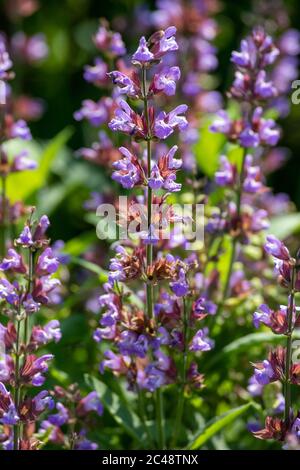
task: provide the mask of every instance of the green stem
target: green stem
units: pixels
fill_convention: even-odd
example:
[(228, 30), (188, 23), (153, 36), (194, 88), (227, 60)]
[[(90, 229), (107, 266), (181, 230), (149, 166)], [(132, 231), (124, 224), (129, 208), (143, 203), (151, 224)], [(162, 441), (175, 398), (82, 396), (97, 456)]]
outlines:
[(138, 393), (139, 409), (140, 415), (147, 437), (149, 445), (151, 446), (153, 445), (153, 441), (151, 433), (148, 426), (147, 427), (147, 422), (145, 410), (144, 396), (144, 392), (139, 387), (138, 389)]
[[(30, 294), (32, 290), (33, 280), (34, 260), (34, 255), (33, 251), (29, 248), (28, 275), (28, 281), (26, 295)], [(24, 336), (25, 356), (25, 360), (26, 358), (26, 347), (29, 341), (30, 333), (30, 321), (29, 316), (27, 313), (25, 319), (24, 332)]]
[(157, 427), (158, 445), (158, 449), (163, 451), (166, 447), (165, 446), (165, 435), (163, 421), (164, 412), (163, 405), (163, 396), (162, 391), (161, 389), (157, 389), (155, 393), (156, 395), (156, 417)]
[[(144, 107), (144, 114), (147, 126), (147, 178), (149, 178), (151, 173), (151, 138), (150, 123), (148, 103), (148, 95), (146, 87), (147, 80), (145, 67), (142, 67), (142, 87)], [(165, 440), (163, 420), (163, 397), (162, 392), (159, 388), (156, 392), (156, 423), (158, 438), (158, 444), (160, 449), (165, 449)], [(146, 285), (147, 315), (149, 319), (153, 319), (153, 283), (148, 281)], [(148, 234), (150, 230), (152, 219), (152, 190), (148, 185), (147, 192), (147, 222)], [(151, 243), (148, 243), (146, 247), (146, 258), (147, 268), (152, 265), (153, 259), (153, 247)]]
[[(232, 240), (232, 247), (228, 271), (226, 277), (222, 298), (220, 302), (216, 313), (219, 314), (222, 309), (227, 298), (234, 264), (236, 258), (236, 254), (237, 244), (238, 240), (236, 236)], [(242, 160), (240, 173), (239, 178), (239, 182), (237, 190), (237, 203), (236, 201), (237, 209), (237, 223), (240, 224), (241, 209), (241, 205), (242, 199), (244, 178), (245, 166), (246, 149), (244, 149)]]
[[(147, 139), (147, 176), (149, 179), (151, 172), (151, 146), (150, 123), (148, 101), (146, 86), (147, 81), (146, 78), (146, 70), (144, 66), (142, 69), (142, 88), (143, 92), (144, 112), (145, 117), (147, 125), (148, 132)], [(151, 282), (147, 282), (146, 288), (147, 304), (147, 314), (149, 319), (153, 319), (153, 286)], [(149, 232), (151, 226), (152, 216), (152, 190), (148, 185), (147, 192), (147, 227)], [(153, 259), (153, 245), (149, 242), (146, 247), (146, 255), (147, 267), (151, 266)]]
[(185, 397), (184, 397), (186, 381), (187, 366), (188, 358), (188, 350), (187, 346), (188, 340), (188, 323), (187, 302), (185, 296), (183, 299), (183, 350), (182, 371), (181, 386), (179, 392), (175, 421), (173, 437), (171, 444), (171, 449), (175, 449), (181, 425), (184, 407)]
[(292, 357), (292, 345), (293, 317), (295, 306), (295, 289), (296, 273), (296, 269), (295, 265), (292, 266), (291, 283), (291, 287), (289, 296), (288, 313), (287, 311), (288, 316), (287, 321), (288, 321), (287, 338), (286, 348), (285, 369), (284, 393), (285, 401), (285, 410), (284, 414), (285, 422), (286, 426), (289, 427), (290, 421), (291, 397), (291, 391), (290, 372)]
[[(18, 410), (20, 402), (20, 385), (19, 381), (20, 363), (20, 321), (17, 317), (16, 339), (16, 347), (15, 370), (15, 381), (14, 398), (15, 408)], [(14, 450), (19, 450), (20, 423), (17, 423), (14, 427)]]
[(2, 175), (1, 180), (2, 187), (1, 188), (2, 217), (1, 226), (1, 234), (0, 249), (0, 253), (1, 259), (5, 256), (6, 252), (6, 176)]

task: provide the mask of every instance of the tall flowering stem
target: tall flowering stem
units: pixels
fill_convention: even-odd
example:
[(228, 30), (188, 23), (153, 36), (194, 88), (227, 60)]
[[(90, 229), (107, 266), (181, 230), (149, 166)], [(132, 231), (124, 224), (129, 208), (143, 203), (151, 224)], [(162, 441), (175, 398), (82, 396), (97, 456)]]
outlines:
[(295, 294), (300, 291), (300, 282), (298, 266), (298, 254), (296, 259), (291, 256), (287, 247), (273, 235), (268, 235), (264, 250), (273, 257), (280, 284), (288, 290), (288, 299), (287, 306), (281, 305), (277, 310), (273, 310), (263, 303), (254, 314), (253, 319), (254, 326), (258, 328), (262, 324), (268, 327), (276, 334), (280, 334), (286, 336), (286, 347), (279, 346), (274, 350), (270, 352), (268, 358), (254, 365), (254, 375), (251, 382), (262, 388), (273, 382), (279, 382), (283, 385), (284, 405), (284, 414), (283, 419), (276, 416), (267, 416), (265, 422), (265, 428), (254, 432), (255, 437), (262, 439), (274, 439), (284, 443), (286, 448), (299, 448), (299, 434), (300, 412), (295, 413), (291, 397), (291, 385), (300, 385), (300, 364), (293, 361), (292, 352), (293, 331), (300, 326), (300, 316), (295, 301)]
[[(109, 124), (110, 129), (131, 136), (130, 147), (121, 146), (119, 150), (122, 157), (113, 164), (114, 170), (112, 178), (128, 190), (139, 188), (143, 190), (143, 197), (132, 194), (127, 205), (128, 211), (125, 220), (128, 236), (125, 246), (121, 245), (115, 246), (116, 256), (111, 260), (109, 277), (99, 301), (102, 312), (100, 323), (93, 336), (97, 342), (110, 341), (113, 349), (106, 349), (100, 367), (100, 372), (107, 368), (112, 370), (115, 375), (126, 377), (129, 389), (138, 394), (140, 406), (144, 390), (150, 391), (155, 399), (156, 429), (156, 447), (162, 449), (166, 448), (163, 409), (163, 387), (168, 384), (177, 384), (181, 404), (174, 420), (181, 423), (184, 395), (184, 384), (191, 389), (201, 389), (204, 378), (199, 372), (195, 361), (188, 362), (188, 352), (197, 353), (210, 350), (213, 344), (207, 336), (207, 329), (197, 329), (198, 324), (214, 306), (206, 302), (206, 298), (197, 299), (189, 312), (187, 300), (195, 295), (189, 285), (188, 274), (197, 264), (192, 256), (184, 260), (173, 256), (170, 251), (176, 238), (175, 227), (171, 237), (164, 237), (165, 227), (174, 224), (176, 220), (183, 220), (166, 201), (169, 193), (181, 191), (181, 185), (175, 179), (183, 161), (174, 157), (178, 148), (175, 144), (170, 150), (155, 144), (166, 139), (176, 131), (186, 130), (188, 123), (184, 115), (187, 110), (187, 105), (181, 105), (168, 112), (156, 109), (155, 102), (156, 95), (174, 96), (180, 75), (179, 67), (168, 67), (163, 61), (165, 54), (179, 49), (175, 39), (176, 27), (170, 27), (163, 31), (157, 31), (147, 40), (142, 36), (137, 50), (132, 57), (133, 67), (124, 73), (117, 70), (108, 73), (117, 87), (114, 93), (118, 105), (113, 118)], [(133, 108), (117, 94), (127, 94), (130, 100), (141, 100), (143, 105), (141, 114)], [(128, 295), (130, 289), (128, 285), (143, 282), (144, 290), (138, 289), (136, 295), (139, 305)], [(145, 426), (147, 418), (143, 409), (140, 417)], [(189, 326), (193, 329), (193, 336), (189, 339), (187, 332)], [(133, 234), (130, 230), (132, 221), (137, 222)], [(146, 143), (146, 152), (139, 146), (140, 142)], [(181, 237), (176, 243), (186, 246)]]
[[(226, 111), (222, 110), (217, 113), (217, 119), (212, 123), (211, 132), (221, 132), (226, 135), (229, 141), (238, 145), (242, 150), (240, 169), (235, 163), (231, 163), (225, 155), (221, 156), (221, 166), (215, 177), (217, 185), (233, 189), (235, 193), (235, 203), (229, 201), (226, 221), (222, 227), (223, 234), (229, 233), (231, 240), (231, 250), (228, 270), (224, 284), (223, 293), (219, 304), (218, 313), (222, 310), (228, 294), (234, 266), (236, 259), (238, 246), (249, 242), (249, 236), (267, 227), (267, 222), (262, 220), (255, 220), (265, 218), (267, 214), (263, 211), (251, 212), (244, 202), (244, 196), (257, 195), (264, 190), (262, 183), (262, 177), (259, 166), (253, 166), (256, 155), (257, 149), (266, 146), (272, 146), (277, 144), (280, 135), (273, 119), (263, 119), (263, 111), (267, 105), (278, 93), (273, 83), (267, 79), (267, 73), (265, 69), (274, 62), (279, 53), (278, 49), (274, 45), (271, 37), (267, 35), (262, 28), (253, 29), (251, 36), (241, 42), (241, 51), (233, 51), (231, 59), (235, 66), (235, 77), (232, 87), (227, 95), (239, 103), (241, 117), (232, 121)], [(249, 218), (252, 219), (249, 225)]]
[[(48, 371), (48, 363), (54, 357), (50, 354), (37, 355), (36, 351), (52, 341), (58, 342), (61, 337), (60, 326), (58, 320), (52, 320), (43, 326), (37, 325), (33, 320), (34, 326), (29, 328), (29, 318), (34, 317), (44, 304), (51, 304), (52, 295), (57, 295), (60, 283), (53, 275), (59, 267), (59, 262), (49, 245), (49, 241), (45, 235), (49, 225), (49, 219), (44, 215), (37, 221), (33, 220), (33, 211), (20, 235), (14, 242), (16, 249), (10, 247), (0, 264), (0, 270), (2, 274), (0, 281), (0, 299), (4, 306), (2, 311), (8, 319), (6, 325), (0, 323), (0, 339), (6, 350), (1, 352), (0, 413), (0, 425), (6, 427), (6, 440), (2, 443), (3, 449), (26, 450), (35, 450), (41, 444), (34, 433), (39, 419), (47, 409), (53, 409), (54, 403), (51, 395), (46, 389), (34, 394), (35, 388), (42, 386), (45, 380), (44, 374)], [(22, 250), (30, 254), (25, 258)], [(37, 257), (35, 264), (33, 256), (35, 252)]]
[[(147, 78), (146, 67), (142, 65), (142, 90), (144, 106), (144, 113), (148, 132), (146, 136), (147, 146), (147, 178), (149, 179), (151, 175), (151, 144), (150, 125), (150, 121), (148, 103)], [(149, 319), (153, 319), (153, 286), (152, 282), (147, 282), (146, 286), (147, 304), (147, 312)], [(148, 184), (147, 191), (147, 228), (149, 233), (151, 228), (152, 218), (152, 206), (153, 202), (152, 197), (152, 189)], [(152, 265), (153, 257), (153, 246), (150, 242), (146, 247), (146, 252), (147, 268)]]
[(295, 310), (295, 294), (296, 272), (296, 261), (293, 259), (291, 259), (291, 280), (290, 287), (287, 310), (287, 329), (286, 334), (287, 338), (286, 343), (286, 351), (285, 374), (284, 388), (285, 408), (285, 412), (284, 417), (287, 428), (289, 427), (290, 421), (291, 399), (291, 386), (290, 375), (292, 360), (292, 345), (293, 323), (293, 318)]

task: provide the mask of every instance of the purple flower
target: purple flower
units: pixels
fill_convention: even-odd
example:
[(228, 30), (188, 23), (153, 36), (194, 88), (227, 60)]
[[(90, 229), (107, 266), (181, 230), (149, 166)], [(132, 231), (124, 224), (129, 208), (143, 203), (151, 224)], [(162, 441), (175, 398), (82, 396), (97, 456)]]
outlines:
[(154, 59), (154, 55), (152, 54), (148, 48), (147, 43), (147, 42), (144, 36), (140, 38), (140, 40), (138, 48), (134, 54), (133, 53), (132, 59), (134, 62), (138, 62), (142, 64), (146, 63)]
[(163, 186), (164, 180), (161, 175), (158, 167), (157, 164), (153, 164), (152, 167), (150, 176), (148, 180), (148, 184), (151, 189), (156, 190), (160, 189)]
[(8, 72), (12, 66), (13, 65), (6, 48), (4, 40), (2, 36), (0, 36), (0, 79), (2, 80), (8, 78)]
[(126, 49), (120, 33), (116, 32), (112, 34), (110, 44), (110, 52), (114, 55), (118, 57), (118, 56), (122, 56), (126, 54)]
[(217, 310), (217, 308), (216, 304), (209, 300), (205, 297), (201, 296), (194, 302), (193, 309), (193, 316), (197, 318), (199, 316), (208, 314), (211, 315), (215, 315)]
[(19, 296), (14, 285), (12, 285), (9, 281), (4, 278), (0, 280), (0, 299), (6, 300), (9, 304), (13, 305), (17, 304), (19, 300)]
[(236, 65), (243, 68), (246, 68), (251, 66), (253, 61), (251, 59), (253, 55), (254, 51), (254, 44), (248, 40), (242, 40), (241, 43), (241, 50), (239, 51), (233, 51), (231, 57), (231, 61)]
[(251, 396), (255, 397), (257, 396), (261, 396), (263, 392), (263, 385), (259, 384), (256, 379), (255, 376), (251, 376), (249, 380), (247, 389)]
[(30, 247), (33, 243), (31, 231), (29, 226), (27, 225), (25, 225), (23, 230), (20, 235), (16, 240), (16, 242), (17, 244), (22, 246), (23, 247)]
[(50, 395), (49, 395), (48, 391), (44, 390), (45, 391), (42, 391), (37, 395), (33, 398), (33, 402), (35, 410), (36, 411), (40, 413), (42, 413), (46, 408), (51, 409), (55, 408), (54, 407), (54, 401)]
[(107, 81), (108, 65), (100, 58), (96, 58), (93, 66), (85, 66), (84, 71), (84, 79), (88, 82), (95, 83), (93, 84), (100, 85), (106, 85)]
[(28, 127), (26, 122), (22, 119), (18, 120), (19, 121), (14, 122), (11, 128), (10, 133), (10, 137), (13, 138), (20, 138), (24, 140), (31, 140), (32, 138), (31, 133)]
[(85, 119), (89, 121), (92, 126), (96, 127), (100, 126), (108, 121), (109, 117), (109, 112), (112, 105), (112, 99), (107, 97), (101, 99), (97, 102), (90, 100), (84, 100), (82, 104), (82, 108), (78, 111), (74, 113), (74, 118), (78, 121)]
[(300, 51), (300, 34), (298, 30), (294, 29), (289, 29), (283, 33), (280, 38), (279, 42), (279, 46), (280, 52), (288, 55), (295, 56), (299, 55)]
[(185, 117), (180, 115), (186, 112), (188, 108), (185, 104), (178, 106), (172, 111), (167, 114), (164, 112), (159, 113), (156, 119), (155, 124), (155, 136), (161, 139), (165, 139), (174, 132), (177, 127), (181, 130), (185, 130), (188, 125), (188, 123)]
[(231, 121), (226, 111), (224, 110), (220, 110), (216, 113), (216, 117), (212, 124), (211, 123), (210, 130), (213, 132), (226, 134), (230, 132), (232, 122)]
[(31, 368), (32, 372), (32, 378), (31, 382), (33, 386), (40, 386), (44, 383), (45, 379), (42, 374), (48, 371), (49, 366), (48, 365), (48, 361), (52, 360), (54, 356), (51, 354), (46, 354), (36, 359), (33, 363)]
[(22, 304), (27, 314), (30, 315), (36, 313), (40, 310), (41, 305), (40, 303), (35, 301), (30, 293), (26, 296), (26, 300), (24, 300)]
[(241, 145), (246, 148), (257, 147), (260, 143), (259, 135), (255, 132), (253, 130), (250, 126), (248, 126), (240, 133), (239, 138), (239, 140)]
[(205, 328), (199, 330), (192, 339), (189, 348), (190, 351), (207, 351), (211, 350), (214, 344), (212, 340), (208, 338), (207, 333), (208, 335), (208, 330), (209, 329)]
[(263, 69), (257, 74), (257, 78), (256, 78), (254, 91), (258, 98), (265, 99), (276, 97), (277, 91), (275, 87), (271, 81), (266, 81), (266, 73)]
[(120, 147), (119, 150), (123, 156), (123, 158), (114, 163), (113, 166), (115, 170), (112, 175), (112, 179), (113, 179), (122, 185), (125, 189), (130, 189), (137, 185), (139, 185), (143, 182), (144, 178), (142, 169), (137, 160), (131, 152), (125, 147)]
[(133, 80), (123, 73), (118, 71), (113, 71), (107, 74), (112, 80), (113, 84), (118, 86), (119, 88), (119, 92), (122, 94), (128, 94), (126, 95), (132, 98), (137, 98), (139, 97), (141, 92), (140, 88), (139, 83), (134, 82)]
[(26, 271), (26, 267), (24, 266), (22, 258), (14, 249), (10, 248), (7, 253), (6, 257), (5, 257), (0, 265), (0, 270), (6, 271), (7, 270), (12, 270), (16, 272), (23, 273), (27, 272)]
[(262, 364), (261, 368), (255, 368), (254, 371), (254, 376), (257, 383), (261, 385), (265, 385), (269, 384), (272, 380), (274, 376), (274, 371), (271, 364), (268, 360), (264, 360)]
[(17, 424), (19, 420), (20, 419), (18, 415), (10, 393), (7, 390), (5, 386), (1, 381), (0, 383), (0, 422), (1, 424), (11, 426)]
[(179, 279), (175, 281), (170, 283), (170, 287), (177, 297), (181, 297), (186, 295), (187, 294), (189, 290), (189, 286), (187, 282), (186, 277), (185, 271), (181, 268), (179, 272), (178, 278)]
[(222, 155), (220, 158), (220, 168), (215, 174), (215, 180), (217, 185), (222, 186), (230, 186), (234, 184), (235, 182), (236, 174), (236, 170), (235, 166), (230, 163), (226, 156)]
[(122, 355), (129, 356), (134, 355), (141, 358), (147, 357), (146, 356), (149, 344), (146, 335), (138, 335), (132, 331), (125, 330), (121, 333), (119, 342), (118, 344), (119, 350)]
[(150, 90), (154, 92), (154, 93), (159, 92), (164, 92), (167, 96), (171, 96), (175, 94), (176, 90), (176, 83), (180, 78), (180, 71), (179, 67), (175, 66), (167, 69), (159, 73), (154, 75), (153, 82), (151, 86), (150, 85)]
[(12, 166), (11, 170), (14, 172), (29, 170), (32, 170), (37, 168), (37, 163), (33, 160), (31, 160), (28, 156), (28, 152), (25, 150), (15, 157)]
[(51, 415), (48, 416), (48, 420), (52, 425), (60, 427), (62, 426), (68, 421), (69, 417), (69, 413), (66, 407), (61, 403), (57, 403), (56, 406), (58, 413)]
[(284, 243), (279, 240), (273, 235), (268, 235), (266, 238), (267, 241), (264, 247), (266, 252), (270, 255), (277, 259), (284, 261), (289, 261), (290, 259), (290, 254), (288, 249), (284, 244)]
[(60, 341), (62, 335), (61, 332), (60, 328), (60, 324), (58, 320), (52, 320), (46, 324), (43, 328), (38, 326), (33, 327), (32, 336), (33, 340), (39, 344), (46, 344), (53, 340), (56, 343)]
[(261, 322), (262, 323), (267, 326), (271, 324), (270, 316), (272, 312), (272, 311), (266, 304), (262, 304), (259, 308), (253, 315), (253, 323), (255, 327), (255, 328), (259, 328)]
[(135, 113), (131, 108), (126, 101), (120, 100), (119, 104), (119, 108), (116, 109), (115, 113), (115, 117), (110, 121), (108, 125), (110, 129), (116, 132), (119, 131), (129, 134), (133, 134), (136, 128), (136, 125), (134, 121)]
[(47, 247), (39, 257), (37, 262), (36, 271), (38, 275), (43, 276), (48, 274), (52, 274), (56, 272), (59, 266), (59, 262), (58, 260), (54, 255), (51, 248)]
[(84, 410), (86, 412), (95, 411), (100, 417), (103, 413), (103, 406), (96, 391), (89, 393), (85, 398), (81, 399), (81, 400), (79, 404)]
[(162, 57), (168, 52), (170, 52), (178, 50), (178, 45), (175, 38), (176, 31), (176, 27), (172, 26), (171, 26), (161, 33), (158, 43), (154, 45), (155, 51), (155, 58), (157, 59)]
[(244, 191), (250, 193), (255, 193), (259, 191), (263, 188), (263, 185), (261, 181), (261, 174), (259, 166), (253, 166), (253, 157), (250, 155), (246, 155), (245, 162), (245, 179), (243, 185)]

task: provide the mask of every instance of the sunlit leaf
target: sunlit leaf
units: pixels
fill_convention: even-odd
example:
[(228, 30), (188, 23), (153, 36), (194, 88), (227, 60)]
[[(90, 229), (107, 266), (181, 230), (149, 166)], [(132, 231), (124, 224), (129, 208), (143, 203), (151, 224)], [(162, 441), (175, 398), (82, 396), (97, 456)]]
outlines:
[(225, 413), (219, 417), (217, 417), (209, 424), (207, 426), (203, 431), (194, 438), (187, 448), (190, 450), (196, 450), (200, 448), (210, 439), (219, 432), (226, 426), (235, 420), (247, 411), (254, 406), (252, 402), (246, 404), (239, 407), (233, 409)]

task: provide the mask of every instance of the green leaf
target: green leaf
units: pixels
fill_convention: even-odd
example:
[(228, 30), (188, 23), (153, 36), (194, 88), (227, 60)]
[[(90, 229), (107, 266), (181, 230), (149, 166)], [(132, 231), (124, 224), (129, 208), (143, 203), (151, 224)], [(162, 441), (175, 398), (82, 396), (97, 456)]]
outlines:
[(300, 231), (300, 213), (293, 213), (272, 217), (270, 222), (270, 226), (268, 232), (273, 234), (280, 239), (284, 239), (291, 235), (296, 233)]
[[(264, 345), (270, 343), (274, 344), (281, 343), (286, 337), (283, 335), (276, 335), (270, 332), (259, 332), (257, 333), (252, 333), (247, 335), (232, 342), (223, 348), (222, 354), (230, 354), (234, 352), (239, 352), (243, 350), (248, 350), (251, 346), (260, 345)], [(295, 331), (293, 337), (294, 339), (300, 338), (300, 332)]]
[(108, 273), (99, 266), (96, 264), (86, 260), (82, 258), (74, 257), (76, 256), (71, 256), (71, 262), (80, 266), (98, 275), (101, 282), (106, 282), (108, 278)]
[(119, 396), (111, 391), (105, 384), (94, 377), (86, 374), (85, 379), (88, 386), (97, 391), (104, 407), (120, 427), (122, 427), (126, 433), (139, 442), (141, 441), (143, 432), (142, 431), (142, 424), (138, 416), (129, 408), (127, 403), (123, 400), (121, 400)]
[(71, 128), (66, 128), (51, 140), (46, 146), (42, 152), (37, 143), (25, 143), (18, 140), (13, 140), (7, 144), (6, 149), (10, 159), (17, 154), (20, 150), (28, 149), (30, 156), (38, 162), (38, 168), (34, 170), (19, 173), (11, 174), (7, 182), (7, 193), (9, 198), (14, 202), (18, 200), (26, 201), (37, 191), (45, 185), (50, 171), (52, 163), (57, 156), (62, 147), (66, 144), (72, 133)]
[(250, 409), (255, 405), (251, 402), (246, 404), (239, 407), (233, 409), (225, 413), (219, 417), (217, 417), (199, 434), (198, 434), (188, 446), (187, 449), (190, 450), (197, 450), (210, 439), (219, 432), (226, 426), (235, 420), (240, 416)]
[(195, 144), (194, 149), (195, 154), (198, 165), (205, 175), (212, 178), (219, 165), (219, 157), (221, 153), (225, 143), (225, 139), (224, 134), (212, 133), (209, 128), (211, 121), (207, 121), (203, 126), (201, 130), (200, 137), (199, 141)]
[[(222, 349), (222, 350), (213, 356), (211, 360), (207, 360), (205, 366), (206, 370), (216, 364), (219, 360), (223, 360), (226, 355), (235, 354), (239, 353), (246, 350), (250, 350), (251, 346), (256, 346), (270, 344), (281, 344), (286, 337), (283, 335), (276, 335), (271, 332), (259, 332), (255, 333), (252, 333), (233, 341)], [(293, 335), (293, 339), (300, 339), (300, 331), (295, 331)]]
[(72, 256), (77, 257), (84, 253), (89, 245), (93, 243), (95, 240), (95, 234), (91, 232), (85, 232), (87, 233), (83, 233), (78, 237), (76, 237), (66, 242), (65, 246), (64, 247), (64, 253), (68, 254)]

